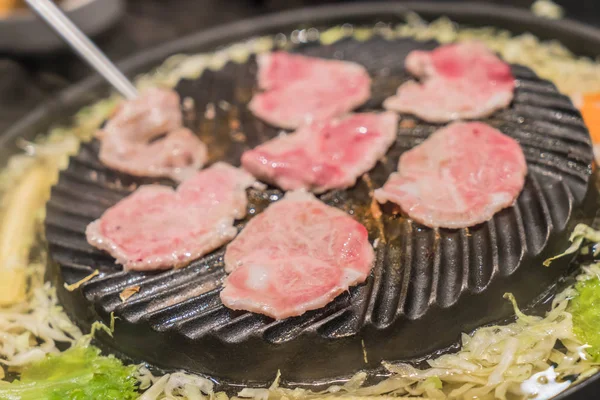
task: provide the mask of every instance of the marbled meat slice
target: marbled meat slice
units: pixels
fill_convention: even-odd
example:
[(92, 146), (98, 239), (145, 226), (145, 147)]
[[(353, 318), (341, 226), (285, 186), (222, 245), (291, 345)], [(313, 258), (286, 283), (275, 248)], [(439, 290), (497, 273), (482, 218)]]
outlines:
[(207, 157), (207, 148), (188, 128), (178, 128), (168, 133), (163, 139), (148, 143), (124, 143), (119, 139), (115, 140), (111, 137), (104, 139), (101, 146), (100, 159), (106, 165), (117, 170), (134, 176), (167, 177), (177, 181), (181, 181), (192, 175), (202, 167)]
[(426, 121), (438, 123), (461, 119), (473, 119), (485, 117), (500, 109), (507, 107), (514, 97), (515, 80), (512, 74), (510, 65), (501, 60), (483, 44), (478, 42), (467, 42), (459, 44), (443, 45), (432, 51), (413, 51), (406, 57), (405, 66), (408, 71), (420, 79), (419, 83), (412, 81), (407, 82), (399, 87), (396, 95), (385, 100), (384, 105), (386, 109), (412, 114)]
[(258, 69), (258, 86), (265, 91), (254, 95), (248, 108), (258, 117), (272, 125), (289, 129), (293, 129), (311, 121), (324, 120), (342, 115), (361, 105), (370, 98), (371, 79), (365, 68), (358, 64), (350, 62), (309, 57), (278, 51), (279, 52), (257, 55)]
[(370, 273), (374, 260), (374, 251), (368, 240), (368, 233), (365, 227), (343, 211), (326, 205), (307, 192), (296, 191), (287, 193), (283, 199), (271, 205), (262, 213), (251, 220), (233, 242), (228, 245), (224, 258), (226, 271), (231, 273), (226, 279), (224, 288), (220, 295), (224, 305), (232, 309), (249, 311), (264, 314), (276, 319), (282, 319), (303, 314), (307, 311), (323, 307), (351, 286), (364, 282)]
[(155, 185), (142, 186), (133, 193), (110, 208), (97, 220), (88, 225), (86, 232), (87, 239), (90, 244), (109, 253), (128, 270), (153, 270), (184, 266), (193, 260), (214, 250), (233, 239), (238, 232), (234, 225), (234, 220), (245, 217), (247, 204), (246, 189), (255, 183), (255, 179), (247, 172), (224, 163), (217, 163), (207, 169), (203, 170), (186, 180), (175, 190), (167, 186)]
[(207, 157), (207, 150), (205, 144), (189, 130), (182, 127), (182, 116), (179, 95), (171, 90), (151, 88), (144, 92), (139, 98), (122, 103), (104, 127), (97, 135), (101, 142), (99, 158), (108, 167), (134, 176), (167, 177), (180, 181), (191, 175), (203, 166)]
[(394, 142), (397, 134), (398, 116), (391, 112), (383, 113), (365, 113), (351, 114), (340, 119), (318, 122), (303, 126), (293, 133), (277, 137), (251, 150), (245, 152), (242, 156), (242, 166), (259, 179), (277, 186), (285, 190), (306, 189), (319, 193), (334, 188), (338, 189), (353, 186), (359, 176), (373, 168), (377, 162)]
[(375, 197), (381, 204), (388, 201), (398, 204), (412, 219), (429, 227), (460, 228), (472, 226), (489, 220), (498, 211), (512, 205), (524, 186), (524, 181), (527, 171), (526, 161), (521, 147), (515, 140), (486, 124), (478, 122), (465, 123), (455, 122), (435, 132), (424, 142), (401, 156), (397, 173), (392, 174), (383, 187), (375, 191)]

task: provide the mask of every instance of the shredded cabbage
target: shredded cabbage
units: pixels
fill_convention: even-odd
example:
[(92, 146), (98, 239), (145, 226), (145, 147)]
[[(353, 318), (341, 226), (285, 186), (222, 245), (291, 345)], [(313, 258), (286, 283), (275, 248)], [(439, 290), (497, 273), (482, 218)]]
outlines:
[(82, 337), (80, 330), (72, 323), (58, 304), (55, 290), (48, 283), (34, 289), (30, 300), (9, 308), (0, 308), (0, 357), (0, 364), (13, 367), (21, 367), (35, 361), (41, 360), (49, 353), (59, 353), (55, 343), (71, 344)]
[[(584, 241), (588, 241), (594, 243), (600, 243), (600, 231), (597, 231), (590, 227), (584, 224), (578, 224), (570, 236), (571, 245), (562, 253), (556, 256), (550, 258), (544, 261), (544, 266), (550, 266), (551, 262), (556, 259), (560, 258), (567, 255), (573, 254), (579, 251)], [(600, 246), (597, 246), (594, 250), (594, 256), (600, 255)]]
[(532, 5), (531, 9), (533, 13), (541, 17), (552, 19), (560, 19), (564, 14), (564, 10), (557, 4), (549, 0), (536, 0)]
[(597, 371), (596, 365), (586, 359), (581, 342), (574, 334), (571, 315), (565, 311), (569, 299), (559, 295), (546, 317), (527, 316), (519, 310), (513, 297), (507, 294), (514, 307), (517, 318), (516, 322), (503, 326), (482, 327), (470, 335), (463, 334), (461, 350), (453, 354), (448, 354), (429, 361), (429, 369), (419, 369), (407, 364), (383, 364), (392, 376), (376, 385), (364, 387), (365, 374), (358, 374), (344, 386), (334, 386), (323, 392), (313, 392), (301, 389), (289, 389), (280, 387), (277, 379), (269, 389), (243, 389), (237, 396), (257, 400), (279, 400), (291, 398), (355, 397), (380, 395), (389, 396), (425, 397), (432, 399), (517, 399), (525, 396), (520, 385), (534, 374), (544, 371), (553, 366), (561, 382), (568, 377), (577, 382)]
[[(206, 400), (209, 396), (212, 398), (216, 395), (213, 391), (214, 383), (206, 378), (182, 372), (177, 372), (159, 377), (155, 377), (148, 369), (142, 366), (138, 371), (138, 380), (140, 383), (140, 389), (145, 390), (138, 400), (162, 400), (166, 399), (173, 400)], [(227, 395), (219, 394), (220, 397), (227, 399)]]

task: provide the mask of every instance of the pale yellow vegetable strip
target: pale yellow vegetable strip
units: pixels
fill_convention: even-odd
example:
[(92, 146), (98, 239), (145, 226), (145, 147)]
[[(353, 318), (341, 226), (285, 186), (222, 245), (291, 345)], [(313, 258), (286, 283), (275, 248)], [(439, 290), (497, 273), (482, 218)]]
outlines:
[(343, 395), (339, 396), (329, 395), (321, 395), (314, 397), (320, 400), (434, 400), (427, 397), (401, 397), (380, 395), (370, 396), (363, 396)]
[(27, 269), (30, 249), (34, 241), (37, 214), (47, 199), (49, 190), (55, 179), (56, 171), (44, 165), (35, 165), (29, 170), (12, 192), (7, 193), (3, 216), (0, 226), (0, 306), (8, 306), (25, 300), (27, 287)]
[(566, 255), (572, 254), (578, 251), (581, 247), (584, 241), (587, 240), (591, 242), (596, 243), (600, 242), (600, 231), (597, 231), (590, 227), (584, 224), (578, 224), (574, 229), (569, 239), (572, 243), (569, 248), (562, 253), (556, 256), (550, 258), (544, 261), (543, 265), (547, 267), (549, 266), (553, 260), (557, 259)]
[(71, 292), (77, 289), (83, 284), (89, 281), (99, 274), (99, 270), (93, 270), (95, 271), (80, 280), (70, 285), (65, 283), (64, 285), (65, 289)]
[[(297, 398), (308, 400), (312, 399), (325, 400), (434, 400), (428, 397), (407, 397), (387, 396), (383, 395), (365, 396), (356, 396), (348, 394), (349, 395), (312, 395), (300, 396)], [(246, 400), (248, 399), (238, 396), (234, 396), (231, 400)]]

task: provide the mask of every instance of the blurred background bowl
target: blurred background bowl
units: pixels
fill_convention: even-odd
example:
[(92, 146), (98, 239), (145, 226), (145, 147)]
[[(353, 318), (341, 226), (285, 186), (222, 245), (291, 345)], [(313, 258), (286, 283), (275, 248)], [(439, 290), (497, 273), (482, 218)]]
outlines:
[[(47, 27), (45, 23), (26, 8), (19, 8), (11, 12), (0, 15), (0, 52), (19, 53), (49, 53), (66, 46), (61, 39)], [(88, 35), (92, 37), (104, 31), (114, 24), (124, 14), (124, 5), (123, 0), (65, 0), (59, 3), (71, 19), (78, 27)]]

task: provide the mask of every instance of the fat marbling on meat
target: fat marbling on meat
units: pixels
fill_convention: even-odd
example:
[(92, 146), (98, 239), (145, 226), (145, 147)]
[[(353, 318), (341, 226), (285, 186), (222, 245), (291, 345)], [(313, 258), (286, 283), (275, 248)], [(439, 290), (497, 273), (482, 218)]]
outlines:
[(398, 116), (391, 112), (383, 113), (364, 113), (350, 114), (342, 118), (318, 122), (303, 126), (293, 133), (277, 137), (242, 154), (242, 166), (259, 179), (277, 186), (285, 190), (305, 189), (318, 193), (331, 189), (347, 188), (355, 184), (357, 178), (374, 167), (378, 160), (383, 157), (396, 138), (397, 132)]
[(207, 157), (207, 150), (205, 144), (187, 128), (182, 127), (182, 116), (179, 95), (172, 90), (152, 88), (142, 93), (138, 98), (122, 103), (104, 127), (96, 134), (101, 141), (99, 158), (107, 167), (135, 176), (168, 177), (180, 182), (203, 166)]
[(482, 43), (474, 41), (456, 44), (444, 45), (432, 51), (413, 50), (406, 58), (405, 67), (410, 73), (419, 78), (421, 82), (409, 81), (401, 85), (395, 95), (385, 100), (384, 107), (390, 110), (412, 114), (426, 121), (439, 123), (461, 119), (473, 119), (485, 117), (500, 109), (507, 107), (511, 102), (514, 95), (515, 81), (510, 66), (499, 58)]
[(141, 186), (130, 195), (110, 208), (97, 220), (88, 225), (86, 232), (87, 239), (90, 244), (109, 253), (128, 270), (153, 270), (184, 266), (193, 260), (214, 250), (233, 239), (238, 234), (233, 221), (245, 217), (247, 204), (246, 188), (255, 185), (255, 179), (247, 172), (224, 163), (216, 163), (211, 167), (196, 173), (179, 185), (177, 189), (161, 185), (151, 185)]
[(248, 107), (254, 115), (275, 126), (290, 129), (294, 129), (306, 123), (340, 116), (363, 104), (370, 98), (371, 80), (365, 68), (353, 62), (321, 59), (278, 51), (257, 56), (258, 67), (258, 85), (263, 91), (254, 95)]
[(230, 272), (220, 296), (224, 305), (232, 309), (249, 311), (264, 314), (276, 319), (282, 319), (303, 314), (307, 311), (323, 307), (352, 286), (364, 282), (370, 273), (374, 259), (374, 251), (368, 239), (368, 233), (365, 227), (343, 211), (322, 203), (311, 194), (301, 191), (286, 193), (284, 198), (271, 205), (262, 213), (252, 219), (233, 242), (228, 245), (224, 258), (226, 271)]
[(388, 201), (398, 204), (407, 215), (416, 221), (430, 227), (459, 228), (472, 226), (489, 220), (497, 212), (512, 205), (524, 186), (524, 181), (527, 171), (526, 161), (521, 147), (515, 140), (486, 124), (479, 122), (455, 122), (433, 133), (426, 141), (402, 155), (399, 161), (398, 172), (392, 174), (382, 188), (375, 191), (375, 197), (381, 204)]

